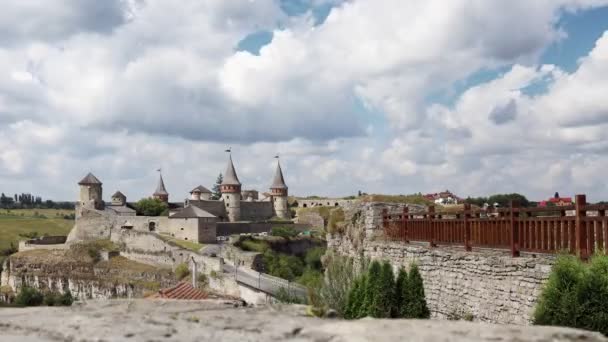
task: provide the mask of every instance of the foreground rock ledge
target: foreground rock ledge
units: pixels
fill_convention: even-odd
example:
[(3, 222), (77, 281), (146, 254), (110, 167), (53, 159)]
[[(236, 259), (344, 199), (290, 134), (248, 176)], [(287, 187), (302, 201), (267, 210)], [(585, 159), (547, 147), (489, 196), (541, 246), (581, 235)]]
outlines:
[(16, 308), (0, 309), (0, 341), (188, 341), (367, 341), (510, 341), (608, 341), (601, 334), (565, 328), (512, 326), (464, 322), (424, 320), (383, 320), (365, 319), (357, 321), (327, 320), (305, 317), (303, 307), (290, 305), (256, 308), (235, 307), (235, 303), (215, 300), (199, 302), (179, 301), (114, 300), (88, 302), (84, 304), (76, 304), (70, 308), (41, 307), (20, 309)]

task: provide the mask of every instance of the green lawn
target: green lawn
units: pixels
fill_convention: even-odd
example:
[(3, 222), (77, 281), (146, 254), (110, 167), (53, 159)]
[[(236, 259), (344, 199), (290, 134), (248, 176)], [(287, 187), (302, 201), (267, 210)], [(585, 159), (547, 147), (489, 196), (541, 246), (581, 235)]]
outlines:
[[(45, 235), (68, 235), (74, 224), (74, 220), (69, 220), (63, 219), (63, 215), (73, 214), (75, 211), (65, 210), (41, 209), (8, 210), (0, 209), (0, 250), (9, 247), (11, 242), (18, 244), (18, 241), (26, 239), (18, 235), (21, 233), (30, 233), (37, 232), (39, 236)], [(38, 214), (37, 218), (34, 216), (36, 211)]]
[(183, 248), (188, 249), (192, 251), (197, 252), (203, 247), (206, 245), (202, 244), (196, 242), (177, 239), (166, 234), (161, 234), (159, 235), (163, 240), (171, 242)]

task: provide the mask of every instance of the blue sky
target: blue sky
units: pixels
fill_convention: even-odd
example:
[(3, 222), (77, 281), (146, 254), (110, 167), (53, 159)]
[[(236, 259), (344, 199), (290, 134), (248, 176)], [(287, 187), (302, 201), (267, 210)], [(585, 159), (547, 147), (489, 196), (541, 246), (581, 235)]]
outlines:
[(77, 180), (90, 171), (99, 176), (110, 193), (119, 189), (131, 199), (144, 197), (154, 190), (158, 167), (162, 167), (169, 192), (178, 199), (185, 197), (188, 190), (199, 184), (209, 187), (226, 165), (225, 147), (231, 146), (239, 175), (246, 187), (264, 191), (272, 176), (275, 154), (279, 152), (291, 194), (345, 196), (358, 192), (405, 194), (449, 189), (461, 196), (476, 196), (502, 192), (519, 192), (540, 200), (558, 191), (563, 194), (587, 193), (590, 200), (608, 199), (608, 182), (604, 181), (608, 160), (608, 103), (605, 98), (608, 86), (608, 0), (469, 1), (337, 0), (183, 0), (178, 6), (149, 1), (89, 1), (59, 0), (23, 6), (17, 1), (6, 5), (0, 15), (0, 73), (7, 75), (0, 83), (0, 193), (31, 192), (57, 199), (73, 199)]

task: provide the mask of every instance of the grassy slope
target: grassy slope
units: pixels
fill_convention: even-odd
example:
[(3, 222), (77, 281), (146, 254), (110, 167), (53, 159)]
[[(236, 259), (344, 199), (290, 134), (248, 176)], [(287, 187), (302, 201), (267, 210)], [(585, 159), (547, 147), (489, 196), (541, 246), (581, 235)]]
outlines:
[[(32, 210), (28, 209), (22, 210), (11, 210), (9, 214), (4, 208), (0, 212), (0, 249), (8, 248), (11, 242), (17, 244), (19, 240), (26, 239), (19, 236), (19, 233), (25, 233), (38, 232), (39, 235), (67, 235), (75, 223), (73, 220), (66, 220), (62, 218), (63, 215), (75, 213), (73, 211), (65, 210), (42, 209)], [(41, 215), (48, 217), (46, 218), (34, 217), (35, 210)]]

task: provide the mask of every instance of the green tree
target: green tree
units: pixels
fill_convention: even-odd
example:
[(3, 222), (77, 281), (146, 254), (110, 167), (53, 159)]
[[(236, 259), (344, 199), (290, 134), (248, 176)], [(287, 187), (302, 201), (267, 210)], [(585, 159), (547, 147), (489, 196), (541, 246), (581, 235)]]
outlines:
[(21, 306), (38, 306), (42, 304), (44, 300), (43, 294), (36, 289), (29, 287), (25, 286), (21, 288), (19, 293), (15, 299), (15, 304)]
[(343, 316), (347, 319), (356, 319), (361, 317), (362, 307), (364, 299), (365, 288), (367, 280), (366, 275), (360, 275), (354, 282), (349, 292), (348, 297), (346, 308)]
[(581, 262), (577, 257), (563, 255), (558, 258), (552, 269), (552, 271), (540, 297), (534, 313), (534, 324), (541, 325), (554, 325), (576, 327), (579, 308), (578, 293), (585, 276), (585, 269)]
[(589, 268), (584, 280), (581, 285), (579, 293), (579, 310), (578, 312), (579, 318), (577, 327), (594, 331), (598, 331), (607, 336), (608, 336), (608, 302), (608, 258), (604, 255), (597, 255), (592, 258)]
[(405, 312), (406, 314), (405, 318), (430, 318), (430, 312), (427, 306), (425, 296), (423, 284), (423, 280), (421, 276), (417, 265), (415, 263), (411, 265), (405, 293), (404, 300), (407, 303)]
[(223, 181), (223, 177), (222, 173), (220, 173), (217, 178), (215, 183), (212, 188), (212, 197), (210, 197), (214, 200), (219, 200), (221, 197), (221, 187), (220, 189), (221, 184)]
[(408, 286), (408, 275), (405, 269), (402, 266), (399, 270), (398, 275), (395, 282), (394, 299), (394, 304), (392, 316), (394, 318), (401, 318), (405, 317), (406, 313), (407, 302), (405, 302), (405, 292)]
[(167, 204), (158, 199), (146, 198), (142, 199), (135, 204), (135, 209), (136, 207), (137, 214), (145, 216), (160, 216), (166, 213), (168, 214), (168, 208)]
[(368, 316), (375, 317), (379, 317), (379, 313), (383, 310), (379, 307), (379, 302), (378, 297), (380, 296), (381, 288), (381, 278), (382, 268), (381, 264), (377, 261), (373, 261), (370, 266), (368, 272), (365, 287), (363, 304), (360, 312), (362, 317)]
[(379, 282), (379, 291), (376, 297), (376, 303), (375, 307), (377, 311), (374, 317), (381, 318), (390, 318), (393, 311), (394, 301), (394, 296), (395, 284), (394, 275), (392, 267), (388, 261), (385, 261), (382, 266)]

